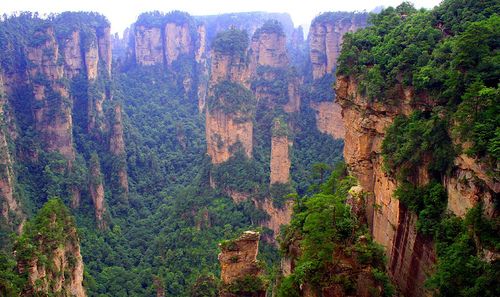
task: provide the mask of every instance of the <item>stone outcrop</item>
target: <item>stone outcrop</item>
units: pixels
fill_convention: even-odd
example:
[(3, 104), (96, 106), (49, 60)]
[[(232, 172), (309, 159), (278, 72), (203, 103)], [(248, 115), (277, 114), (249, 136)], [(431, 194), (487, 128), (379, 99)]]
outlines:
[(340, 53), (343, 36), (345, 33), (352, 32), (367, 25), (367, 14), (337, 13), (326, 13), (316, 18), (311, 24), (309, 36), (310, 58), (312, 66), (313, 79), (318, 79), (329, 73), (333, 73), (336, 66), (337, 59)]
[(7, 102), (7, 99), (4, 90), (3, 74), (0, 71), (0, 150), (0, 208), (1, 214), (7, 223), (18, 229), (20, 231), (25, 220), (25, 216), (21, 209), (21, 205), (20, 204), (14, 195), (14, 186), (15, 179), (12, 155), (8, 145), (7, 138), (8, 136), (5, 127), (5, 120), (6, 116), (4, 107)]
[[(50, 152), (57, 152), (63, 155), (69, 160), (73, 160), (75, 156), (73, 145), (72, 128), (72, 121), (71, 106), (65, 102), (69, 100), (69, 94), (67, 89), (60, 82), (63, 77), (63, 67), (58, 63), (59, 59), (59, 48), (55, 36), (53, 28), (49, 27), (44, 31), (40, 31), (34, 34), (39, 38), (43, 38), (46, 40), (41, 45), (27, 48), (27, 58), (32, 66), (29, 70), (29, 75), (32, 81), (36, 104), (34, 108), (35, 128), (39, 133), (45, 145), (45, 149)], [(48, 103), (48, 96), (58, 98)], [(46, 78), (41, 80), (36, 78), (41, 77)]]
[(167, 65), (171, 65), (173, 61), (177, 60), (179, 55), (193, 53), (194, 47), (189, 26), (187, 23), (180, 25), (173, 23), (167, 23), (164, 30), (165, 34), (164, 38), (165, 42), (165, 53)]
[(127, 194), (129, 190), (127, 168), (125, 160), (126, 156), (124, 137), (124, 132), (122, 114), (122, 108), (120, 104), (115, 104), (113, 111), (114, 112), (113, 116), (114, 120), (111, 126), (111, 130), (109, 150), (113, 156), (119, 158), (124, 162), (120, 162), (120, 166), (118, 169), (118, 184), (125, 194)]
[[(337, 98), (342, 108), (342, 113), (346, 127), (344, 157), (350, 171), (356, 177), (365, 191), (369, 192), (367, 204), (367, 215), (374, 239), (385, 247), (389, 262), (389, 271), (398, 287), (408, 296), (422, 296), (426, 293), (423, 284), (436, 259), (433, 243), (416, 232), (416, 215), (410, 212), (392, 195), (397, 186), (397, 181), (383, 170), (381, 151), (381, 145), (385, 135), (385, 131), (397, 115), (409, 115), (416, 107), (411, 105), (413, 92), (410, 88), (403, 91), (399, 105), (386, 105), (376, 102), (370, 103), (358, 93), (356, 81), (349, 77), (338, 77), (337, 82)], [(485, 170), (474, 160), (462, 155), (455, 158), (455, 166), (451, 173), (444, 177), (444, 185), (449, 193), (448, 209), (460, 216), (464, 216), (466, 210), (481, 201), (486, 207), (486, 215), (493, 216), (493, 197), (498, 194), (500, 184), (485, 174)], [(422, 168), (418, 168), (415, 179), (419, 185), (424, 185), (430, 180)]]
[(251, 66), (250, 71), (255, 73), (255, 68), (257, 65), (283, 68), (288, 66), (288, 58), (286, 52), (286, 35), (275, 32), (263, 32), (259, 33), (257, 32), (252, 38), (250, 46), (250, 64)]
[[(382, 167), (381, 144), (385, 134), (385, 130), (392, 122), (396, 115), (408, 112), (409, 108), (395, 107), (388, 107), (378, 103), (370, 104), (359, 95), (356, 82), (346, 77), (337, 77), (337, 98), (342, 108), (342, 113), (346, 130), (345, 138), (344, 157), (350, 171), (358, 180), (362, 188), (369, 193), (366, 206), (368, 221), (371, 228), (374, 240), (381, 244), (385, 247), (389, 264), (389, 272), (397, 285), (407, 296), (423, 296), (425, 291), (423, 281), (435, 261), (435, 253), (433, 244), (416, 233), (416, 215), (409, 212), (393, 197), (393, 193), (397, 186), (395, 179), (387, 174)], [(402, 105), (409, 103), (410, 97), (405, 97)]]
[(135, 58), (138, 65), (148, 66), (158, 64), (162, 64), (164, 55), (163, 50), (162, 37), (161, 28), (155, 27), (147, 27), (143, 25), (135, 26)]
[(290, 182), (290, 171), (291, 163), (289, 149), (291, 143), (288, 138), (288, 136), (273, 136), (271, 143), (271, 149), (270, 172), (270, 184), (280, 183), (284, 184)]
[[(253, 149), (253, 128), (252, 115), (242, 114), (240, 112), (228, 113), (220, 109), (210, 109), (210, 107), (206, 109), (206, 130), (207, 152), (211, 159), (213, 164), (219, 164), (225, 162), (232, 156), (234, 152), (231, 148), (240, 143), (247, 157), (251, 158)], [(249, 88), (250, 84), (250, 73), (248, 65), (243, 57), (239, 53), (221, 52), (216, 50), (212, 50), (211, 68), (208, 95), (210, 97), (214, 97), (213, 100), (227, 100), (232, 98), (215, 98), (215, 89), (218, 84), (225, 81), (239, 84), (244, 88)]]
[(234, 152), (231, 148), (238, 143), (241, 144), (247, 157), (251, 158), (253, 147), (253, 125), (252, 121), (238, 121), (238, 115), (233, 115), (227, 114), (222, 111), (218, 110), (211, 111), (207, 110), (206, 115), (206, 131), (207, 153), (211, 158), (213, 164), (219, 164), (225, 162), (232, 156)]
[(99, 229), (106, 229), (106, 223), (104, 217), (106, 211), (105, 202), (105, 197), (103, 179), (100, 166), (99, 160), (97, 154), (92, 154), (90, 162), (90, 170), (89, 174), (90, 176), (89, 187), (89, 191), (94, 207), (95, 216), (97, 225)]
[(219, 245), (221, 252), (218, 257), (221, 267), (221, 278), (223, 286), (220, 296), (226, 297), (239, 296), (244, 296), (261, 297), (265, 296), (265, 287), (261, 291), (255, 292), (233, 291), (230, 289), (232, 284), (234, 284), (246, 278), (258, 278), (262, 273), (262, 269), (259, 264), (257, 258), (260, 235), (258, 232), (246, 231), (238, 239), (223, 242)]
[(334, 102), (322, 101), (324, 102), (311, 102), (311, 106), (316, 112), (316, 124), (319, 131), (330, 135), (334, 138), (343, 139), (345, 134), (345, 130), (344, 123), (341, 116), (341, 108), (338, 103)]
[[(68, 296), (85, 297), (86, 293), (83, 284), (84, 265), (80, 251), (80, 242), (73, 218), (69, 217), (69, 212), (66, 210), (61, 211), (61, 207), (64, 207), (60, 200), (55, 206), (54, 201), (49, 201), (52, 207), (48, 212), (47, 209), (41, 211), (46, 218), (40, 220), (36, 218), (36, 225), (29, 228), (37, 228), (34, 230), (24, 230), (29, 233), (22, 235), (28, 237), (31, 242), (28, 247), (24, 241), (20, 246), (16, 247), (17, 257), (17, 268), (20, 274), (27, 274), (27, 282), (20, 296), (47, 296), (50, 294), (54, 294), (58, 296)], [(43, 255), (43, 260), (39, 257)], [(45, 224), (41, 226), (37, 224)]]

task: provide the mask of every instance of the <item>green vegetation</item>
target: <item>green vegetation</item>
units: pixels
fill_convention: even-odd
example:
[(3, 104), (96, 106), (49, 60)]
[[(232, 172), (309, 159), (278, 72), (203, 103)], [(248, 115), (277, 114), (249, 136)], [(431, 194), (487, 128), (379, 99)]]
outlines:
[[(395, 8), (389, 8), (371, 17), (372, 26), (345, 37), (343, 48), (339, 61), (338, 74), (350, 76), (358, 81), (360, 92), (368, 101), (400, 106), (404, 97), (403, 89), (413, 88), (415, 95), (404, 103), (418, 110), (407, 117), (399, 116), (387, 130), (382, 146), (385, 169), (398, 179), (399, 186), (394, 194), (405, 206), (418, 215), (417, 231), (434, 239), (438, 256), (435, 273), (430, 276), (427, 284), (436, 296), (497, 296), (499, 292), (497, 284), (499, 273), (498, 261), (485, 261), (485, 251), (498, 252), (498, 218), (486, 219), (480, 205), (470, 209), (464, 220), (446, 213), (447, 195), (441, 179), (449, 173), (456, 154), (464, 152), (492, 169), (498, 167), (499, 103), (499, 62), (498, 41), (500, 37), (500, 4), (496, 1), (444, 0), (441, 5), (430, 11), (416, 9), (406, 2)], [(431, 180), (427, 185), (416, 186), (416, 168), (428, 169)], [(491, 177), (498, 179), (498, 173), (491, 169)], [(452, 143), (462, 143), (464, 148), (455, 148)]]
[(267, 286), (266, 281), (262, 276), (252, 276), (248, 275), (234, 281), (226, 287), (222, 289), (234, 294), (244, 294), (240, 296), (244, 296), (247, 294), (255, 293), (263, 291), (266, 291)]
[(346, 176), (345, 166), (339, 165), (334, 171), (329, 181), (322, 186), (322, 191), (311, 196), (300, 199), (296, 202), (292, 220), (282, 236), (281, 249), (285, 256), (294, 257), (289, 251), (290, 246), (299, 243), (301, 253), (295, 260), (295, 268), (292, 274), (283, 279), (279, 287), (277, 296), (300, 296), (300, 286), (306, 282), (314, 291), (335, 284), (340, 284), (345, 292), (355, 295), (356, 285), (356, 279), (342, 274), (332, 273), (343, 257), (354, 257), (356, 264), (352, 268), (353, 272), (358, 271), (359, 267), (369, 267), (373, 277), (379, 285), (383, 285), (383, 296), (392, 296), (393, 288), (384, 272), (385, 268), (383, 249), (369, 238), (366, 231), (358, 222), (351, 212), (349, 206), (345, 204), (345, 200), (351, 187), (356, 184), (354, 178)]
[(174, 23), (180, 25), (193, 23), (192, 17), (187, 13), (176, 10), (165, 14), (161, 12), (157, 11), (147, 12), (140, 14), (136, 22), (136, 26), (156, 27), (160, 28), (164, 27), (168, 23)]
[(406, 2), (395, 8), (389, 8), (370, 18), (373, 26), (345, 36), (343, 50), (339, 58), (338, 74), (354, 76), (359, 83), (361, 93), (369, 100), (387, 101), (397, 105), (403, 96), (401, 87), (414, 87), (416, 92), (412, 104), (422, 104), (441, 105), (441, 109), (434, 111), (435, 115), (442, 118), (443, 114), (454, 123), (455, 136), (463, 142), (469, 142), (473, 145), (465, 151), (470, 155), (483, 158), (493, 166), (498, 157), (498, 142), (499, 111), (498, 80), (499, 76), (498, 47), (500, 20), (499, 16), (500, 6), (496, 1), (483, 1), (447, 0), (433, 11), (418, 11)]
[(255, 111), (255, 107), (256, 103), (255, 98), (252, 92), (240, 84), (226, 80), (218, 83), (214, 88), (214, 95), (207, 98), (207, 103), (209, 110), (220, 110), (227, 114), (232, 114), (241, 113), (239, 118), (246, 119), (251, 119), (251, 118)]
[[(426, 281), (429, 288), (436, 290), (436, 296), (498, 296), (500, 292), (498, 285), (498, 280), (500, 276), (500, 263), (496, 261), (485, 261), (482, 248), (498, 252), (500, 248), (500, 242), (498, 236), (500, 224), (497, 219), (491, 221), (483, 217), (481, 205), (468, 211), (464, 220), (453, 216), (449, 216), (443, 219), (437, 227), (438, 229), (435, 238), (438, 257), (437, 271)], [(479, 241), (482, 245), (478, 246)]]
[(247, 31), (231, 28), (231, 29), (218, 33), (214, 40), (212, 44), (212, 49), (220, 53), (224, 54), (238, 57), (245, 58), (246, 53), (249, 43), (249, 39)]
[(418, 215), (417, 230), (423, 234), (433, 236), (440, 221), (446, 208), (447, 197), (446, 192), (443, 186), (436, 182), (432, 182), (422, 187), (418, 187), (408, 182), (403, 182), (393, 194), (397, 198), (412, 211)]
[(413, 113), (407, 118), (403, 116), (398, 116), (387, 130), (382, 145), (382, 154), (384, 158), (384, 166), (387, 171), (400, 174), (400, 178), (404, 179), (413, 172), (416, 167), (426, 165), (428, 171), (438, 177), (449, 169), (455, 157), (454, 149), (447, 131), (448, 123), (445, 119), (441, 119), (436, 112), (432, 116), (418, 111)]
[[(259, 90), (265, 94), (273, 99), (271, 103), (276, 104), (285, 105), (289, 100), (288, 87), (288, 83), (292, 75), (287, 69), (268, 66), (259, 65), (257, 68), (257, 78), (253, 80), (251, 86), (252, 90)], [(274, 78), (272, 80), (266, 79), (267, 76)]]
[(348, 21), (352, 21), (353, 23), (360, 24), (360, 27), (364, 27), (368, 20), (368, 13), (348, 12), (324, 12), (314, 18), (311, 25), (320, 24), (331, 23), (335, 24), (336, 23), (340, 23)]
[(278, 20), (268, 20), (260, 27), (256, 30), (253, 36), (253, 38), (257, 38), (262, 34), (276, 34), (279, 36), (285, 36), (282, 25)]

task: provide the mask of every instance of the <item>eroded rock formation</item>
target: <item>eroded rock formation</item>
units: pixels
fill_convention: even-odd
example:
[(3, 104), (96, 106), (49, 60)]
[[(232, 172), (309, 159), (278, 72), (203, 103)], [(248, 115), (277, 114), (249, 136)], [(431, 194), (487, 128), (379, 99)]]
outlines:
[[(309, 58), (311, 62), (312, 72), (312, 78), (316, 81), (329, 79), (329, 83), (313, 83), (313, 88), (332, 88), (334, 79), (333, 78), (337, 60), (341, 50), (343, 35), (349, 32), (353, 32), (367, 25), (367, 15), (362, 13), (337, 13), (327, 12), (316, 17), (312, 22), (309, 34)], [(311, 106), (316, 112), (316, 122), (318, 130), (335, 138), (343, 138), (345, 133), (344, 122), (343, 124), (340, 105), (326, 98), (314, 98), (315, 102), (311, 102)]]
[[(80, 251), (80, 242), (73, 218), (71, 218), (68, 211), (60, 201), (50, 200), (34, 220), (34, 224), (22, 234), (24, 239), (16, 249), (19, 274), (27, 273), (27, 280), (21, 296), (45, 296), (51, 294), (62, 296), (69, 296), (84, 297), (86, 294), (83, 284), (84, 265)], [(31, 244), (25, 241), (30, 240)]]
[(129, 189), (128, 183), (128, 179), (127, 168), (125, 159), (126, 157), (124, 137), (124, 132), (122, 114), (122, 108), (120, 104), (116, 103), (114, 107), (114, 120), (111, 127), (110, 144), (109, 149), (112, 155), (121, 160), (118, 170), (118, 183), (121, 189), (127, 194)]
[(265, 295), (265, 286), (256, 292), (240, 290), (240, 286), (233, 286), (239, 283), (245, 283), (245, 280), (251, 279), (253, 282), (257, 282), (263, 271), (257, 259), (260, 235), (258, 232), (246, 231), (238, 238), (234, 240), (225, 241), (219, 245), (221, 252), (218, 257), (221, 267), (221, 272), (222, 288), (220, 296), (224, 297), (245, 296), (260, 297)]
[(89, 190), (90, 194), (94, 207), (95, 216), (98, 228), (102, 229), (106, 228), (106, 223), (104, 217), (106, 211), (105, 202), (105, 197), (103, 181), (99, 160), (97, 154), (94, 153), (91, 157), (90, 164), (90, 173)]
[[(371, 103), (360, 95), (357, 82), (349, 77), (338, 77), (337, 82), (337, 97), (342, 108), (342, 113), (346, 127), (344, 157), (351, 173), (356, 176), (363, 189), (370, 193), (367, 205), (367, 215), (374, 239), (385, 247), (389, 262), (389, 271), (399, 288), (408, 296), (425, 296), (424, 282), (436, 259), (433, 242), (416, 232), (416, 215), (407, 210), (392, 194), (397, 187), (397, 180), (383, 170), (381, 151), (381, 145), (385, 135), (385, 131), (398, 114), (409, 115), (416, 107), (411, 105), (412, 89), (403, 90), (400, 105), (387, 105), (377, 102)], [(498, 194), (500, 184), (489, 178), (476, 161), (462, 155), (455, 158), (455, 166), (451, 174), (445, 176), (444, 185), (448, 192), (448, 209), (462, 217), (466, 210), (482, 200), (488, 213), (493, 211), (493, 197)], [(423, 185), (430, 181), (424, 170), (419, 169), (415, 178), (417, 184)]]
[[(73, 145), (72, 128), (72, 119), (71, 106), (65, 102), (69, 101), (69, 92), (64, 85), (60, 83), (63, 77), (63, 67), (58, 63), (59, 59), (59, 48), (55, 36), (54, 30), (51, 26), (43, 31), (39, 31), (34, 35), (45, 40), (40, 46), (30, 47), (27, 50), (27, 58), (32, 66), (29, 70), (29, 76), (32, 81), (36, 104), (34, 108), (35, 127), (45, 144), (45, 149), (50, 152), (57, 152), (63, 155), (69, 160), (73, 160), (75, 156)], [(48, 97), (52, 99), (57, 99), (48, 101)]]
[(317, 127), (320, 132), (328, 134), (335, 138), (343, 139), (345, 134), (345, 129), (344, 124), (341, 117), (341, 108), (339, 104), (335, 102), (324, 101), (322, 102), (311, 102), (311, 106), (316, 112), (316, 123)]
[(7, 222), (15, 227), (20, 231), (24, 222), (25, 216), (18, 201), (14, 195), (14, 186), (15, 179), (12, 155), (7, 142), (7, 132), (5, 126), (5, 120), (6, 116), (4, 107), (7, 102), (7, 99), (4, 90), (3, 76), (0, 69), (0, 140), (0, 208), (1, 214), (5, 220)]
[(289, 149), (291, 143), (288, 138), (285, 134), (284, 136), (272, 136), (271, 149), (270, 172), (270, 184), (280, 183), (284, 184), (290, 182), (290, 171), (291, 163)]
[(324, 13), (316, 18), (311, 24), (309, 36), (310, 56), (312, 67), (313, 79), (318, 79), (329, 73), (333, 73), (336, 66), (337, 59), (340, 53), (343, 36), (345, 33), (352, 32), (367, 25), (367, 14), (347, 13)]

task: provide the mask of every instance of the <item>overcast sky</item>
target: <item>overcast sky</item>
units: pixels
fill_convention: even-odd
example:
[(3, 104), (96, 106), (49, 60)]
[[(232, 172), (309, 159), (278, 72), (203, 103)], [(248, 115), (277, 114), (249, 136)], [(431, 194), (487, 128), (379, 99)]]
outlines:
[[(207, 15), (234, 12), (256, 11), (279, 12), (287, 12), (292, 16), (295, 26), (302, 25), (309, 26), (310, 22), (317, 14), (327, 11), (370, 11), (377, 6), (396, 6), (404, 0), (272, 0), (143, 0), (0, 0), (0, 12), (9, 14), (16, 11), (37, 11), (42, 14), (51, 12), (74, 11), (96, 11), (105, 15), (111, 22), (113, 32), (121, 32), (136, 20), (137, 16), (143, 12), (155, 10), (167, 12), (173, 10), (185, 11), (193, 15)], [(432, 8), (442, 0), (411, 0), (417, 8), (423, 7)]]

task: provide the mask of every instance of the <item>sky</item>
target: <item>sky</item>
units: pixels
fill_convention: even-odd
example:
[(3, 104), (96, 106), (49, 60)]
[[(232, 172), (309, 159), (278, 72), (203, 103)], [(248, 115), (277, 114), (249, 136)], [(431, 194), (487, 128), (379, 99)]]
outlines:
[[(308, 28), (311, 20), (321, 12), (332, 11), (370, 11), (378, 6), (396, 6), (404, 0), (299, 0), (0, 0), (0, 14), (10, 14), (17, 11), (36, 11), (43, 15), (47, 13), (69, 11), (96, 11), (102, 13), (110, 20), (113, 32), (121, 32), (136, 20), (138, 15), (143, 12), (156, 10), (167, 12), (174, 10), (186, 11), (192, 15), (209, 15), (233, 12), (263, 11), (272, 12), (286, 12), (290, 14), (294, 22), (295, 26), (302, 25)], [(440, 0), (410, 0), (417, 7), (431, 8), (439, 4)]]

